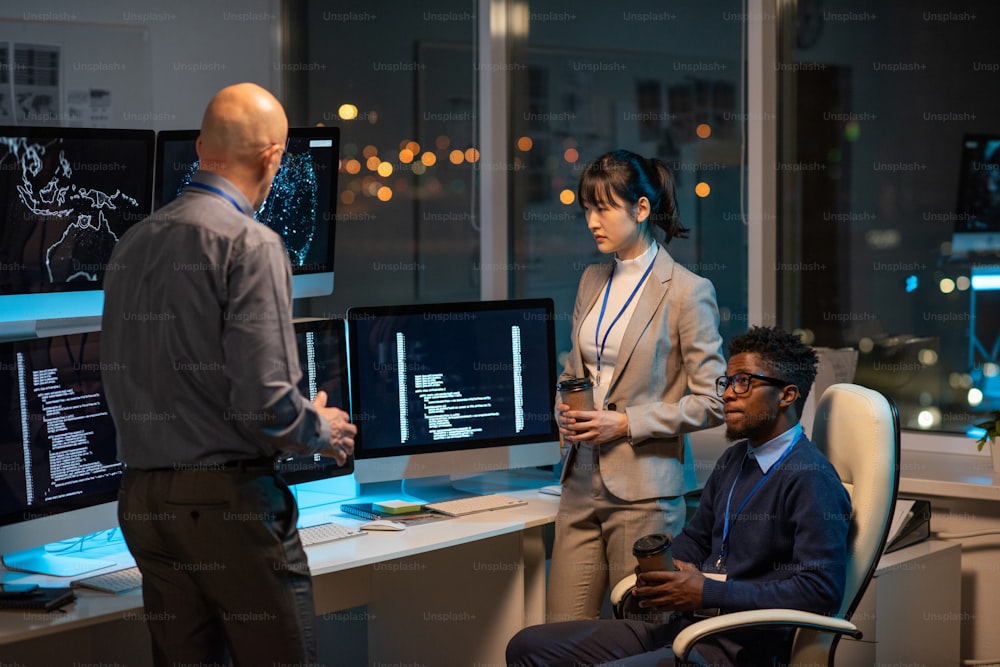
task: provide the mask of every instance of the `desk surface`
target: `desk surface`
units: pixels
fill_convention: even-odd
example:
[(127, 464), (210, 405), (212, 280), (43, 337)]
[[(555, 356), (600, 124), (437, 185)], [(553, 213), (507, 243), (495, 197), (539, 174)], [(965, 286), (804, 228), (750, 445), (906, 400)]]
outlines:
[[(379, 531), (355, 538), (307, 547), (312, 575), (317, 576), (359, 568), (524, 530), (553, 522), (558, 508), (558, 497), (539, 493), (535, 487), (511, 490), (497, 488), (493, 491), (528, 500), (528, 505), (418, 525), (399, 532)], [(1000, 500), (1000, 474), (994, 473), (989, 457), (904, 451), (901, 464), (900, 493), (991, 500)], [(0, 611), (0, 645), (98, 623), (125, 618), (142, 619), (142, 593), (138, 591), (116, 595), (77, 590), (77, 601), (60, 612)], [(696, 467), (699, 484), (703, 484), (714, 464), (710, 452), (700, 451)], [(67, 586), (69, 579), (31, 575), (22, 580), (46, 586)], [(348, 523), (358, 520), (343, 515), (331, 517), (333, 521)], [(536, 486), (552, 482), (542, 479)], [(337, 511), (334, 504), (326, 512)], [(95, 558), (106, 554), (94, 552)]]
[[(553, 522), (557, 513), (559, 497), (543, 494), (534, 489), (503, 492), (507, 496), (526, 499), (529, 504), (508, 509), (485, 512), (412, 526), (402, 531), (372, 531), (363, 536), (329, 543), (314, 545), (307, 549), (311, 573), (315, 576), (402, 558), (519, 531)], [(365, 523), (345, 515), (331, 516), (336, 523)]]
[[(410, 527), (403, 531), (374, 531), (362, 536), (306, 547), (312, 576), (316, 576), (370, 566), (380, 563), (524, 530), (554, 521), (558, 506), (559, 497), (539, 493), (536, 487), (502, 492), (506, 495), (527, 499), (527, 505), (442, 520)], [(142, 620), (142, 597), (140, 589), (117, 595), (77, 589), (77, 601), (59, 611), (49, 613), (17, 610), (0, 611), (0, 645), (119, 619)], [(18, 581), (34, 583), (44, 586), (68, 586), (71, 579), (38, 575), (28, 575)], [(97, 558), (121, 555), (123, 544), (96, 550), (87, 554)], [(349, 525), (364, 522), (344, 515), (331, 516), (331, 520)], [(337, 511), (337, 503), (326, 509), (329, 514)]]

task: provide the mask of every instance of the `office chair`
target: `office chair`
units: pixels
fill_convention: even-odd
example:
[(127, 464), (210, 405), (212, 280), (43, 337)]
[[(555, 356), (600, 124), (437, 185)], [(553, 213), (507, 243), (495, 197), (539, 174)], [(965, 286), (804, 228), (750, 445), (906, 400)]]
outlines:
[[(836, 615), (831, 617), (792, 609), (765, 609), (735, 612), (707, 619), (687, 627), (675, 639), (672, 650), (679, 659), (686, 659), (692, 647), (700, 640), (714, 633), (760, 625), (797, 626), (790, 665), (833, 665), (834, 652), (842, 634), (859, 640), (861, 633), (849, 619), (859, 603), (874, 573), (885, 546), (894, 510), (899, 481), (900, 435), (898, 412), (894, 403), (879, 392), (853, 384), (842, 383), (829, 386), (817, 404), (812, 439), (834, 466), (852, 499), (853, 516), (848, 538), (847, 571), (845, 591), (841, 606)], [(614, 587), (612, 601), (616, 617), (632, 617), (631, 610), (636, 608), (630, 592), (635, 580), (634, 574)]]

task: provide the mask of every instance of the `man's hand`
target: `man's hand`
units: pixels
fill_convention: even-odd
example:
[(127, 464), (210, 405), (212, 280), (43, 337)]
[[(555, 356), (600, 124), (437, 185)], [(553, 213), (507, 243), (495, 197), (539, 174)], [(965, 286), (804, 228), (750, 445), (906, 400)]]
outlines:
[(705, 578), (700, 571), (684, 569), (680, 571), (652, 571), (638, 574), (636, 586), (632, 592), (639, 600), (639, 607), (660, 611), (689, 611), (702, 608), (702, 594)]
[(336, 407), (327, 407), (327, 394), (323, 391), (318, 391), (313, 403), (320, 415), (329, 423), (331, 430), (330, 448), (321, 452), (322, 456), (334, 458), (340, 466), (346, 462), (347, 458), (354, 450), (354, 437), (357, 432), (357, 427), (350, 422), (349, 415), (344, 411)]
[(582, 442), (595, 445), (604, 443), (626, 436), (628, 432), (628, 422), (626, 414), (609, 410), (584, 411), (570, 410), (569, 404), (561, 403), (556, 405), (556, 418), (560, 433), (565, 441), (571, 444)]

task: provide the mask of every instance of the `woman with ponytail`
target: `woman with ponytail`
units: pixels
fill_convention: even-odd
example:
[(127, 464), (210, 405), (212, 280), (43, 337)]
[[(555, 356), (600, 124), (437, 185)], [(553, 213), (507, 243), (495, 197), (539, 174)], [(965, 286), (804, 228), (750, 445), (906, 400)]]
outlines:
[(684, 524), (686, 511), (684, 493), (695, 488), (692, 454), (685, 434), (722, 423), (723, 409), (715, 390), (715, 379), (726, 372), (715, 292), (712, 283), (676, 263), (664, 247), (674, 238), (688, 236), (678, 217), (673, 176), (663, 162), (620, 149), (597, 158), (584, 169), (577, 193), (590, 231), (601, 253), (612, 256), (610, 261), (588, 266), (581, 279), (573, 312), (572, 348), (561, 378), (589, 377), (593, 384), (595, 411), (574, 410), (557, 399), (556, 415), (563, 441), (570, 448), (562, 473), (562, 488), (547, 594), (547, 619), (553, 621), (598, 618), (608, 587), (635, 570), (632, 546), (636, 538), (653, 533), (678, 534)]

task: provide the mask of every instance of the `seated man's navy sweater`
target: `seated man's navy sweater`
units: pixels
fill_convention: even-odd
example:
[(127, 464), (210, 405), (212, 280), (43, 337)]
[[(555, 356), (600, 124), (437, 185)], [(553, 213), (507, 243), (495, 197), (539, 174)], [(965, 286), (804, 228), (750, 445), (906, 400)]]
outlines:
[[(764, 475), (755, 459), (747, 456), (748, 445), (745, 441), (734, 444), (720, 458), (702, 493), (702, 501), (691, 521), (673, 542), (673, 558), (697, 565), (704, 572), (715, 572), (722, 544), (724, 519), (731, 488), (730, 531), (724, 569), (727, 581), (705, 580), (702, 599), (705, 608), (719, 608), (724, 612), (773, 607), (791, 608), (824, 614), (837, 613), (842, 600), (846, 574), (846, 545), (851, 516), (850, 499), (832, 465), (804, 435), (796, 442), (783, 460), (773, 466), (761, 485), (737, 514), (737, 510)], [(771, 642), (787, 643), (792, 632), (782, 628), (776, 632), (732, 633), (736, 645), (751, 641), (758, 650)]]

